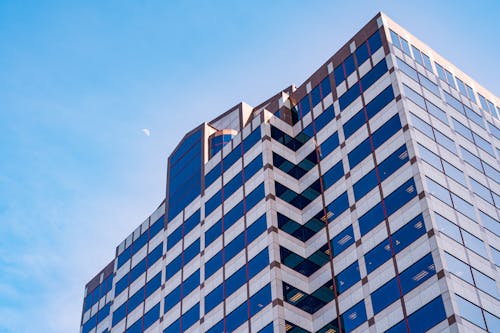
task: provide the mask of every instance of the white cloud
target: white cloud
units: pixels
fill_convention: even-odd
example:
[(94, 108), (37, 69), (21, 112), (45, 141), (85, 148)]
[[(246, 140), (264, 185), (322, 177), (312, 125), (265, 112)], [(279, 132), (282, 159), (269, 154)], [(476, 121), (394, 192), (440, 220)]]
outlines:
[(149, 137), (151, 134), (150, 130), (146, 128), (144, 128), (140, 131), (142, 132), (147, 136)]

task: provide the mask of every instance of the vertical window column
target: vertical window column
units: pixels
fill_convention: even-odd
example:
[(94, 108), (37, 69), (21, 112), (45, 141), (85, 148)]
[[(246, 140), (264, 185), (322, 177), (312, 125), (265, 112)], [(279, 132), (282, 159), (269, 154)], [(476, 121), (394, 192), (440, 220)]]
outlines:
[(381, 199), (381, 204), (383, 212), (389, 244), (393, 265), (396, 276), (397, 286), (400, 297), (401, 305), (403, 313), (404, 319), (405, 324), (408, 332), (410, 331), (408, 320), (408, 316), (404, 300), (404, 296), (400, 277), (396, 259), (395, 254), (396, 256), (393, 240), (391, 233), (388, 219), (388, 215), (383, 193), (382, 184), (379, 168), (375, 152), (375, 146), (373, 138), (369, 120), (370, 118), (366, 107), (366, 103), (365, 98), (363, 94), (363, 86), (360, 80), (359, 88), (363, 107), (363, 111), (367, 127), (369, 141), (371, 148), (373, 161), (375, 166), (374, 168), (378, 186)]

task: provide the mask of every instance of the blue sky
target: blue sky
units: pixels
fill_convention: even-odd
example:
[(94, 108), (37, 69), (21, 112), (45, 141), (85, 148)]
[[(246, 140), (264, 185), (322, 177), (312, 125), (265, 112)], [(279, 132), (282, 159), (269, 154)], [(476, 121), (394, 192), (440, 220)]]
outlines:
[[(242, 100), (254, 106), (292, 83), (300, 84), (375, 14), (382, 10), (497, 95), (500, 91), (498, 57), (500, 50), (497, 17), (500, 7), (495, 1), (481, 1), (480, 5), (465, 1), (415, 1), (403, 5), (401, 1), (176, 1), (17, 1), (1, 0), (0, 5), (0, 244), (0, 332), (78, 332), (85, 283), (112, 259), (116, 245), (155, 209), (165, 195), (166, 158), (183, 134), (202, 122), (214, 117)], [(150, 137), (140, 131), (144, 128), (150, 129)]]

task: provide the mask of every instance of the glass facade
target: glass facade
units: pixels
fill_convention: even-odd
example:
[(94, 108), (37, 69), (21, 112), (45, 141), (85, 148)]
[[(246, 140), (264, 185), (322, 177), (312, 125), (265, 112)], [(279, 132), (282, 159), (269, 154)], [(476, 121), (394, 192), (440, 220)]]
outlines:
[(500, 198), (498, 100), (430, 49), (380, 13), (303, 85), (267, 101), (265, 107), (249, 110), (242, 104), (188, 133), (169, 157), (166, 199), (162, 205), (117, 248), (115, 259), (86, 286), (81, 326), (82, 333), (137, 332), (294, 332), (439, 332), (447, 330), (462, 332), (499, 332), (500, 300), (499, 284), (500, 244), (499, 210)]

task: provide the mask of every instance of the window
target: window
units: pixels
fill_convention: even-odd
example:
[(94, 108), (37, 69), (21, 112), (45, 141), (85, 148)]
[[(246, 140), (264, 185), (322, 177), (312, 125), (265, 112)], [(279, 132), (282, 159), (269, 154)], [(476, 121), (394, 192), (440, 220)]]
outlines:
[(480, 210), (479, 209), (480, 216), (484, 226), (498, 236), (500, 236), (500, 222), (494, 218)]
[(486, 258), (487, 258), (487, 255), (484, 243), (483, 241), (466, 231), (462, 229), (462, 234), (465, 246), (478, 254)]
[(447, 104), (454, 108), (456, 110), (460, 113), (464, 115), (465, 115), (464, 107), (462, 103), (454, 97), (445, 91), (443, 91)]
[[(388, 217), (416, 196), (416, 192), (413, 179), (410, 179), (384, 198), (384, 200), (387, 216)], [(380, 202), (364, 214), (358, 218), (360, 230), (362, 236), (366, 234), (384, 220), (385, 216), (383, 207), (381, 202)]]
[(433, 71), (432, 66), (432, 64), (429, 57), (425, 54), (422, 51), (422, 57), (424, 61), (424, 65), (426, 69), (432, 72)]
[(410, 100), (423, 109), (426, 110), (426, 107), (424, 98), (418, 93), (404, 84), (403, 83), (403, 88), (405, 96)]
[[(420, 237), (426, 233), (422, 215), (418, 215), (401, 228), (392, 234), (392, 244), (395, 255), (408, 246)], [(391, 245), (388, 238), (380, 243), (371, 250), (365, 254), (365, 263), (368, 275), (392, 257)]]
[(449, 237), (459, 243), (462, 244), (462, 240), (459, 227), (447, 219), (440, 215), (436, 213), (435, 214), (435, 218), (438, 228), (439, 231), (445, 235)]
[(452, 273), (462, 279), (473, 285), (474, 284), (471, 271), (469, 266), (465, 263), (451, 255), (445, 252), (445, 255), (448, 268), (448, 271)]
[(467, 92), (464, 84), (462, 80), (460, 80), (457, 76), (456, 79), (457, 85), (461, 94), (467, 97)]
[(435, 62), (434, 65), (435, 63), (436, 68), (439, 78), (445, 82), (447, 82), (447, 80), (446, 75), (442, 66)]
[(450, 194), (448, 190), (428, 177), (426, 177), (429, 193), (450, 206), (453, 206)]
[(420, 50), (419, 49), (412, 45), (412, 50), (415, 61), (421, 65), (423, 65), (423, 62)]
[(401, 45), (400, 42), (399, 37), (394, 31), (390, 30), (390, 32), (391, 40), (394, 46), (401, 49)]
[(408, 43), (404, 38), (400, 37), (400, 39), (402, 50), (406, 54), (411, 56), (411, 53), (410, 48)]
[(337, 292), (339, 294), (343, 293), (355, 284), (361, 279), (359, 271), (359, 266), (357, 261), (339, 273), (335, 276), (335, 280)]
[(463, 318), (476, 325), (484, 329), (486, 329), (482, 314), (481, 308), (472, 303), (465, 299), (455, 294), (455, 299), (458, 305), (460, 314)]
[[(425, 332), (429, 330), (436, 325), (442, 321), (446, 319), (446, 315), (443, 302), (441, 297), (439, 296), (422, 307), (410, 315), (408, 317), (408, 325), (412, 333), (413, 332)], [(384, 333), (402, 333), (407, 332), (406, 323), (404, 319)]]

